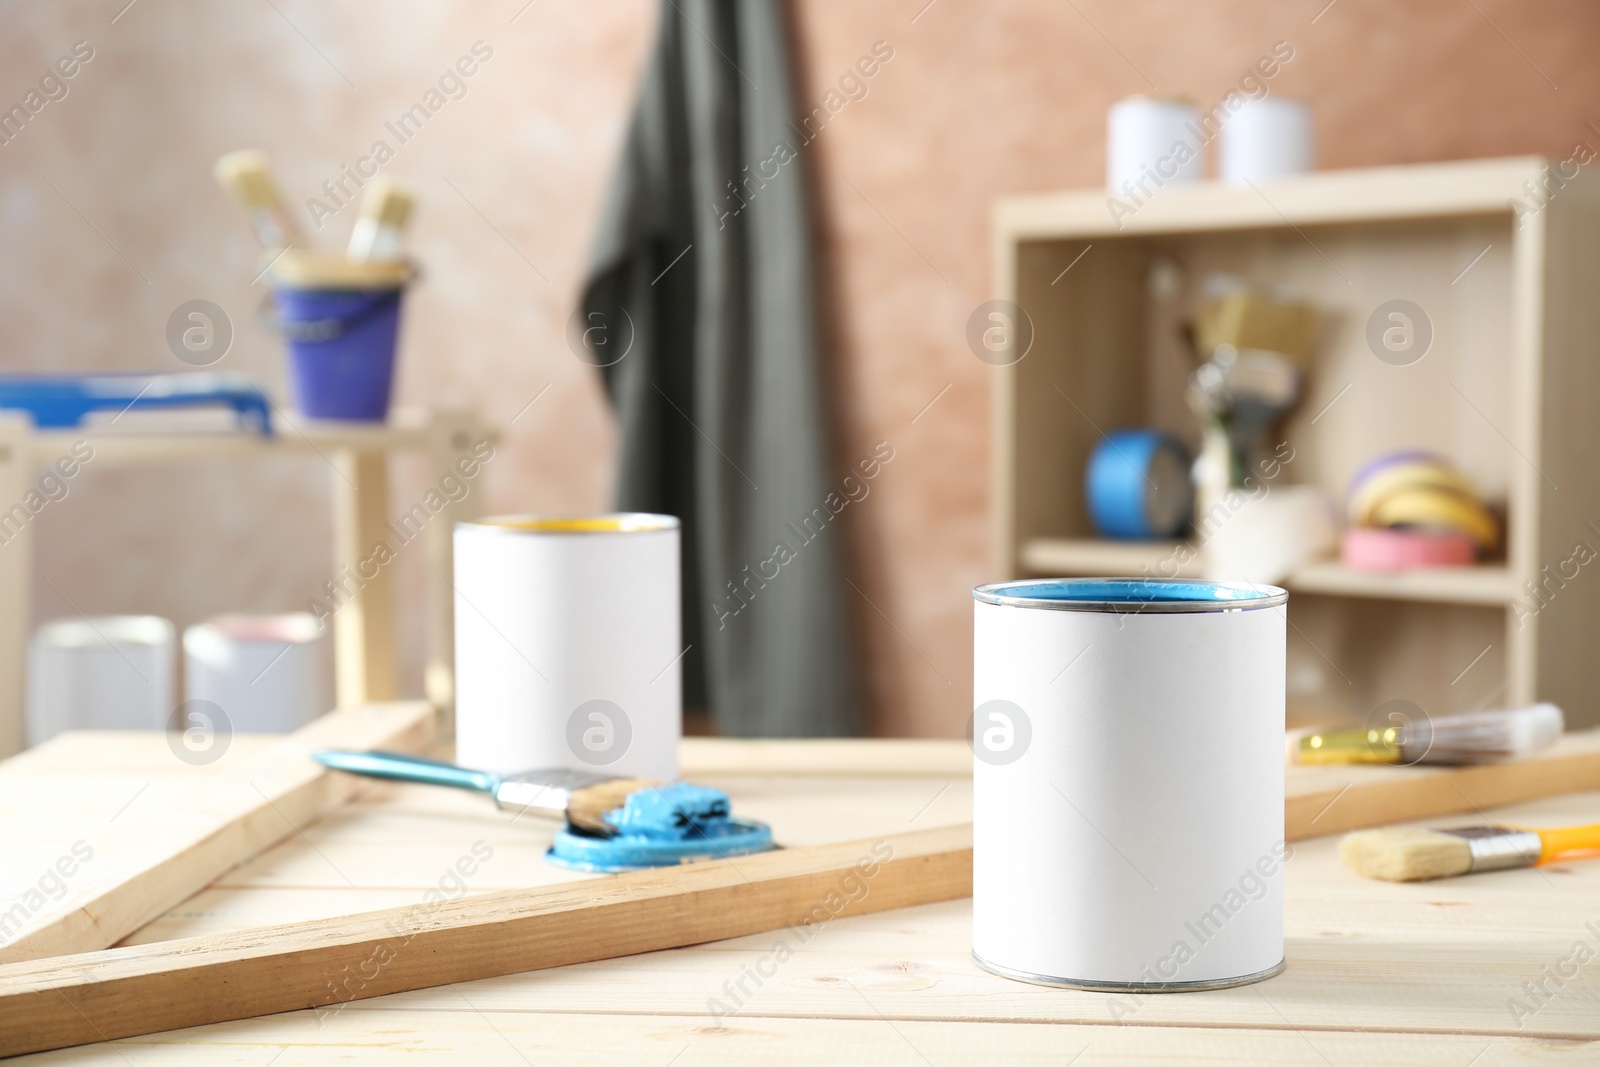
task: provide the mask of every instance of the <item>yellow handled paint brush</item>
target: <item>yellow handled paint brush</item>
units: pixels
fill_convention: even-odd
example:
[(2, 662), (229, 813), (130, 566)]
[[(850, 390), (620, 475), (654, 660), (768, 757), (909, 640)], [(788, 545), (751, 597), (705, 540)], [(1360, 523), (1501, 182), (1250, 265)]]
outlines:
[(1564, 728), (1562, 711), (1553, 704), (1539, 703), (1525, 708), (1476, 712), (1359, 729), (1315, 730), (1291, 738), (1290, 759), (1298, 764), (1474, 764), (1504, 762), (1525, 757), (1556, 742)]
[(271, 250), (306, 244), (287, 209), (270, 171), (265, 154), (257, 150), (241, 150), (226, 154), (217, 161), (214, 171), (218, 183), (232, 195), (245, 210), (250, 223), (262, 245)]
[(1600, 851), (1600, 824), (1541, 830), (1486, 826), (1438, 830), (1395, 828), (1360, 831), (1348, 835), (1340, 842), (1340, 856), (1345, 865), (1365, 877), (1396, 882), (1432, 880), (1470, 873), (1535, 866), (1577, 853)]
[(375, 179), (367, 184), (360, 210), (347, 250), (348, 258), (359, 261), (390, 261), (402, 258), (404, 229), (414, 206), (414, 195), (405, 187), (385, 179)]

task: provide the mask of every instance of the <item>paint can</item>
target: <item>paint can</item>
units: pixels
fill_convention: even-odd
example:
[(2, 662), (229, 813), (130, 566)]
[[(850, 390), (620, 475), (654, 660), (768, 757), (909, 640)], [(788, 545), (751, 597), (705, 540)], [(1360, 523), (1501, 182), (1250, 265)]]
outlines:
[(26, 741), (34, 746), (66, 730), (165, 730), (174, 705), (175, 628), (169, 620), (154, 616), (123, 615), (62, 618), (41, 625), (29, 643), (26, 680)]
[(681, 720), (680, 523), (676, 517), (641, 513), (569, 518), (507, 516), (457, 523), (454, 535), (457, 762), (503, 775), (539, 768), (560, 768), (661, 779), (676, 779)]
[(185, 701), (210, 703), (225, 716), (228, 727), (235, 732), (281, 733), (296, 730), (334, 707), (333, 678), (329, 643), (315, 615), (304, 613), (222, 615), (187, 628), (183, 633)]
[(1189, 99), (1136, 96), (1117, 101), (1109, 110), (1107, 124), (1107, 187), (1114, 195), (1134, 197), (1140, 202), (1166, 184), (1199, 182), (1204, 173), (1204, 142), (1199, 135), (1199, 112), (1195, 103)]
[(979, 965), (1006, 977), (1042, 984), (1103, 991), (1166, 992), (1230, 987), (1271, 977), (1283, 967), (1282, 870), (1284, 859), (1285, 591), (1235, 582), (1122, 579), (1054, 579), (999, 583), (975, 588), (973, 953)]
[(1314, 139), (1310, 107), (1304, 100), (1274, 96), (1248, 100), (1228, 118), (1222, 129), (1219, 168), (1219, 180), (1232, 183), (1263, 182), (1309, 172), (1314, 164)]

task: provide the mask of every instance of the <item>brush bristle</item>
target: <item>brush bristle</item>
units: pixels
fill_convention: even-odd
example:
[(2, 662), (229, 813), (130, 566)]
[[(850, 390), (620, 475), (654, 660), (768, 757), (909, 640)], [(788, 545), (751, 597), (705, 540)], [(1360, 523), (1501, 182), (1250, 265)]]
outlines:
[(257, 150), (241, 150), (224, 155), (215, 164), (215, 174), (219, 183), (234, 194), (244, 206), (275, 206), (281, 202), (281, 196), (271, 175), (265, 154)]
[(568, 821), (574, 826), (605, 836), (614, 835), (618, 830), (604, 819), (607, 814), (621, 808), (631, 794), (661, 784), (650, 780), (634, 778), (618, 778), (604, 781), (575, 790), (567, 806)]
[(1350, 833), (1341, 841), (1339, 851), (1341, 859), (1349, 868), (1368, 878), (1397, 882), (1430, 880), (1464, 874), (1472, 867), (1472, 853), (1468, 840), (1454, 835), (1421, 829), (1389, 828)]
[(408, 219), (415, 200), (413, 193), (404, 186), (384, 179), (377, 179), (369, 183), (361, 204), (360, 213), (362, 217), (374, 219), (378, 223), (399, 228), (404, 226)]
[(1439, 718), (1417, 730), (1401, 745), (1407, 763), (1423, 759), (1429, 763), (1460, 764), (1492, 763), (1522, 758), (1548, 746), (1558, 739), (1564, 728), (1563, 712), (1553, 704), (1542, 703), (1519, 709), (1475, 712)]

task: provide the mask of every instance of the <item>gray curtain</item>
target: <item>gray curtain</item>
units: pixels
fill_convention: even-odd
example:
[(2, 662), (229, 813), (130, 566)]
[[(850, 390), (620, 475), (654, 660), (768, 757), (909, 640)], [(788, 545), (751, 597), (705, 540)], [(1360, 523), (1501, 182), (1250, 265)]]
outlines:
[(658, 37), (599, 227), (591, 269), (574, 324), (575, 345), (600, 366), (620, 423), (621, 451), (616, 500), (618, 509), (670, 513), (683, 520), (685, 706), (710, 708), (721, 733), (743, 736), (826, 736), (858, 733), (860, 716), (845, 583), (842, 534), (827, 501), (838, 489), (829, 476), (803, 137), (796, 131), (783, 6), (773, 0), (665, 0)]

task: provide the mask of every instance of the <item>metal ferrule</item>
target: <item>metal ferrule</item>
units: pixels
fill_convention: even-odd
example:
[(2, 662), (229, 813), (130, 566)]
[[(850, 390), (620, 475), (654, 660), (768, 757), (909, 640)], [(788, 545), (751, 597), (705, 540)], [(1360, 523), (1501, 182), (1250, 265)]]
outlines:
[(494, 793), (497, 806), (559, 817), (564, 817), (573, 795), (577, 790), (608, 780), (613, 776), (558, 769), (525, 772), (501, 781)]
[(1401, 726), (1318, 732), (1302, 738), (1299, 744), (1298, 762), (1302, 764), (1346, 764), (1359, 763), (1396, 764), (1403, 761)]
[(1471, 852), (1472, 862), (1469, 872), (1478, 872), (1529, 867), (1537, 864), (1541, 856), (1542, 842), (1537, 832), (1489, 826), (1454, 829), (1438, 831), (1467, 840)]

